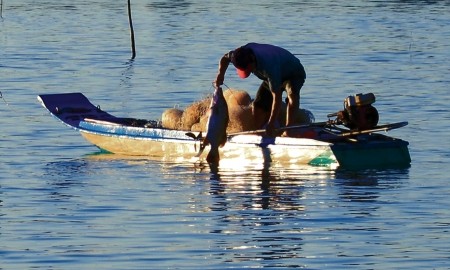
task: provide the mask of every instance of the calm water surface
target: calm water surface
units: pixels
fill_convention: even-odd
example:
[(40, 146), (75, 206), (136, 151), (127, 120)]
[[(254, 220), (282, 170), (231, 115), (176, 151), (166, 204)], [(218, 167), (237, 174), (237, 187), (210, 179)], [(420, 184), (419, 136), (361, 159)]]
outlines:
[[(450, 1), (327, 1), (181, 1), (132, 1), (138, 57), (132, 62), (125, 1), (3, 0), (3, 11), (0, 20), (0, 127), (0, 269), (225, 269), (229, 268), (380, 269), (448, 269), (450, 256), (450, 214), (448, 165), (450, 160), (448, 93), (450, 52)], [(389, 133), (409, 141), (412, 160), (411, 168), (400, 170), (345, 171), (337, 169), (303, 166), (284, 168), (274, 164), (251, 164), (213, 169), (195, 164), (146, 159), (134, 159), (100, 153), (77, 134), (50, 117), (35, 99), (39, 93), (82, 92), (104, 109), (116, 115), (157, 119), (166, 108), (185, 106), (209, 93), (219, 58), (227, 51), (250, 41), (278, 44), (297, 54), (306, 68), (308, 77), (302, 92), (301, 106), (314, 112), (317, 121), (325, 120), (327, 114), (341, 109), (343, 99), (350, 94), (373, 91), (377, 96), (376, 106), (381, 114), (381, 122), (409, 121), (409, 126)], [(260, 82), (254, 77), (241, 81), (230, 68), (226, 81), (227, 86), (245, 89), (253, 96)]]

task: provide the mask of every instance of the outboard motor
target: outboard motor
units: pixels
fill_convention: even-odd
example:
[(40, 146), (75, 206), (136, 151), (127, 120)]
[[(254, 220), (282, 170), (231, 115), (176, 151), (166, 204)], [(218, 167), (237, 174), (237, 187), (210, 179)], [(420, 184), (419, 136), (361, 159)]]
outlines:
[(364, 130), (370, 129), (376, 127), (378, 123), (379, 119), (379, 115), (377, 109), (371, 105), (375, 102), (375, 96), (373, 93), (361, 94), (362, 93), (351, 96), (348, 96), (344, 101), (344, 110), (338, 112), (327, 116), (330, 117), (336, 116), (337, 117), (335, 121), (337, 124), (341, 124), (351, 129)]

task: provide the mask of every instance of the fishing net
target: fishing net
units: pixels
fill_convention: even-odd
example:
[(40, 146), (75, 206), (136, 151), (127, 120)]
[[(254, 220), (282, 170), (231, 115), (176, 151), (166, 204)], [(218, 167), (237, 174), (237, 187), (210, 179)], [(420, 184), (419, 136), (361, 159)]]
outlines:
[[(208, 113), (212, 96), (208, 96), (200, 100), (195, 102), (187, 107), (184, 111), (179, 109), (169, 109), (164, 112), (162, 116), (162, 126), (166, 128), (198, 132), (205, 132), (207, 123), (209, 117)], [(250, 95), (245, 90), (231, 89), (224, 90), (224, 97), (227, 103), (229, 115), (229, 123), (227, 129), (227, 133), (233, 133), (254, 130), (261, 127), (254, 126), (254, 121), (252, 113), (252, 100)], [(306, 124), (314, 122), (314, 116), (310, 111), (303, 109), (299, 109), (294, 118), (295, 119), (293, 124)], [(283, 101), (278, 120), (281, 125), (284, 126), (286, 122), (286, 117), (287, 105)]]
[(191, 130), (192, 126), (200, 121), (200, 119), (207, 111), (210, 105), (211, 101), (211, 97), (208, 97), (204, 99), (196, 102), (195, 102), (184, 110), (181, 120), (181, 129), (184, 130)]
[(164, 111), (162, 115), (162, 120), (161, 120), (163, 128), (174, 129), (178, 129), (180, 126), (183, 113), (183, 111), (179, 109), (173, 108)]
[(246, 90), (241, 90), (229, 88), (230, 89), (225, 90), (224, 93), (224, 97), (229, 107), (231, 106), (232, 107), (236, 105), (241, 106), (249, 106), (252, 100), (251, 97), (248, 92), (244, 91)]

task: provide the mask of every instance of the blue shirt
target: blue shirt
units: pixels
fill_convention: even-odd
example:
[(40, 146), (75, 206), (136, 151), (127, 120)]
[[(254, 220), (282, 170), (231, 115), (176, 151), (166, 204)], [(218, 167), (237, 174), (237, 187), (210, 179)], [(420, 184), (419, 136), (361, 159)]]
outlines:
[(268, 82), (271, 92), (279, 91), (284, 82), (293, 79), (305, 79), (306, 76), (304, 68), (299, 59), (285, 49), (273, 45), (267, 44), (249, 43), (243, 46), (243, 47), (251, 49), (256, 59), (256, 67), (253, 73), (259, 78)]

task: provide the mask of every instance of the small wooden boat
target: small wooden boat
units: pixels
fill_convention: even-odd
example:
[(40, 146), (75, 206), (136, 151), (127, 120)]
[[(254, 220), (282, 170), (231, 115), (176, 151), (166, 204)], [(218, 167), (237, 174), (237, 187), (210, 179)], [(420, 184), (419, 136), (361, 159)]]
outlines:
[[(328, 122), (324, 122), (288, 127), (298, 131), (299, 137), (278, 137), (274, 138), (262, 136), (254, 132), (245, 132), (229, 134), (227, 142), (220, 152), (221, 161), (259, 160), (263, 162), (271, 162), (293, 166), (297, 164), (306, 164), (322, 166), (335, 166), (358, 169), (388, 167), (408, 167), (411, 161), (408, 149), (408, 142), (377, 133), (404, 126), (407, 122), (383, 125), (367, 130), (357, 131), (339, 127)], [(93, 105), (82, 93), (41, 94), (37, 98), (45, 108), (55, 117), (70, 127), (80, 132), (85, 139), (105, 151), (122, 155), (157, 157), (167, 160), (175, 161), (181, 159), (199, 160), (195, 157), (200, 141), (186, 131), (174, 130), (163, 128), (159, 122), (139, 119), (116, 117), (104, 111), (98, 106)], [(207, 151), (199, 158), (204, 159)]]

